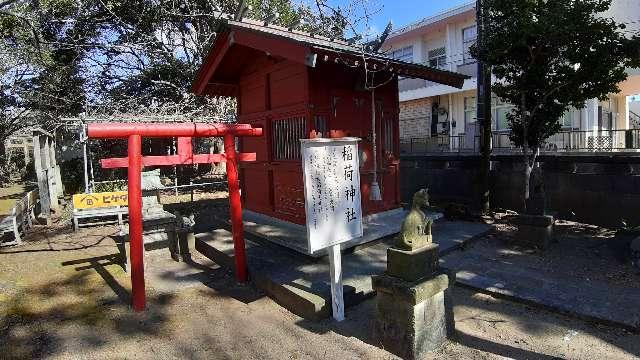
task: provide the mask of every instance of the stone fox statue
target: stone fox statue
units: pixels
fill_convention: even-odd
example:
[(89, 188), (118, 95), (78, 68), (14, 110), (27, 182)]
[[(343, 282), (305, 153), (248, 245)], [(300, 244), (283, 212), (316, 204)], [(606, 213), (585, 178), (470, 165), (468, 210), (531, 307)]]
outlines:
[(397, 239), (397, 247), (404, 250), (414, 250), (423, 247), (432, 242), (431, 229), (433, 222), (430, 218), (427, 218), (422, 208), (430, 205), (429, 200), (428, 189), (422, 189), (414, 194), (411, 209), (409, 213), (402, 224), (401, 231)]

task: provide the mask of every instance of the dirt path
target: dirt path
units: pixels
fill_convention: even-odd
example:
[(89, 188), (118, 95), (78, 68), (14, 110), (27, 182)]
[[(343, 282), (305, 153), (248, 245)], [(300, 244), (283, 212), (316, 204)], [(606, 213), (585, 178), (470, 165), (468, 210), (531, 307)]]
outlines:
[[(310, 322), (293, 315), (250, 287), (235, 285), (230, 274), (198, 257), (199, 272), (173, 277), (175, 264), (163, 254), (151, 256), (147, 274), (149, 302), (147, 313), (135, 314), (128, 309), (129, 278), (118, 263), (118, 250), (111, 236), (117, 233), (117, 228), (89, 228), (77, 233), (62, 229), (29, 236), (26, 246), (0, 249), (0, 358), (114, 359), (386, 359), (395, 357), (373, 345), (369, 334), (374, 304), (371, 300), (347, 311), (347, 321), (337, 324), (331, 321)], [(457, 287), (454, 292), (458, 339), (431, 356), (440, 359), (494, 359), (508, 357), (519, 359), (551, 359), (556, 357), (578, 359), (631, 359), (640, 353), (640, 336), (610, 328), (594, 326), (581, 321), (493, 298)]]

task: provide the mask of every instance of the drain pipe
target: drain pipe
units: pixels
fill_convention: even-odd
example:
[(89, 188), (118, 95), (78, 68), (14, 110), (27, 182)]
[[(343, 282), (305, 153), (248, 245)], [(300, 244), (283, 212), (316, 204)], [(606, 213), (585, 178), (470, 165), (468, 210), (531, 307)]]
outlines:
[(371, 100), (372, 122), (372, 141), (373, 163), (373, 179), (371, 184), (370, 195), (370, 201), (382, 201), (381, 190), (377, 180), (378, 167), (377, 160), (377, 146), (376, 123), (375, 93), (375, 89), (373, 86), (371, 89)]

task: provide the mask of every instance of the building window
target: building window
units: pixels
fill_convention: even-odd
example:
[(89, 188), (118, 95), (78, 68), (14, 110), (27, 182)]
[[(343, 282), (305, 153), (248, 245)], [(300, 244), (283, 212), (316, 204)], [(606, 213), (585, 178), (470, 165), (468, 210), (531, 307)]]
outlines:
[(563, 129), (569, 129), (573, 128), (573, 122), (575, 114), (573, 110), (567, 110), (559, 120), (559, 122)]
[(301, 160), (300, 147), (300, 139), (303, 139), (307, 137), (306, 120), (304, 116), (298, 116), (285, 119), (275, 120), (272, 123), (272, 145), (274, 160)]
[(466, 132), (467, 125), (471, 124), (476, 122), (476, 97), (464, 97), (464, 127), (463, 131)]
[(508, 103), (497, 97), (492, 97), (492, 114), (494, 121), (495, 129), (499, 131), (509, 130), (510, 128), (508, 121), (507, 115), (514, 109), (514, 106)]
[(428, 51), (428, 63), (430, 67), (441, 69), (445, 69), (447, 61), (446, 56), (446, 51), (445, 47), (441, 47)]
[(397, 60), (409, 63), (413, 62), (413, 46), (409, 46), (391, 52), (390, 55), (391, 58)]
[(476, 59), (471, 55), (471, 48), (475, 43), (477, 39), (477, 28), (475, 25), (470, 27), (465, 28), (462, 30), (463, 46), (463, 58), (464, 64), (468, 64), (475, 63)]

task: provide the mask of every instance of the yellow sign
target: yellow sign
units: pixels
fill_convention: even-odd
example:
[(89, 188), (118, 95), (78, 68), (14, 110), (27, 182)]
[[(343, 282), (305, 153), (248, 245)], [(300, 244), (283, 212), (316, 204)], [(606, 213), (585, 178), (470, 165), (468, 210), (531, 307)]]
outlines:
[(73, 195), (73, 205), (75, 209), (86, 209), (121, 206), (124, 207), (128, 206), (128, 193), (125, 191), (119, 191), (117, 192), (106, 192), (87, 194), (85, 193)]

